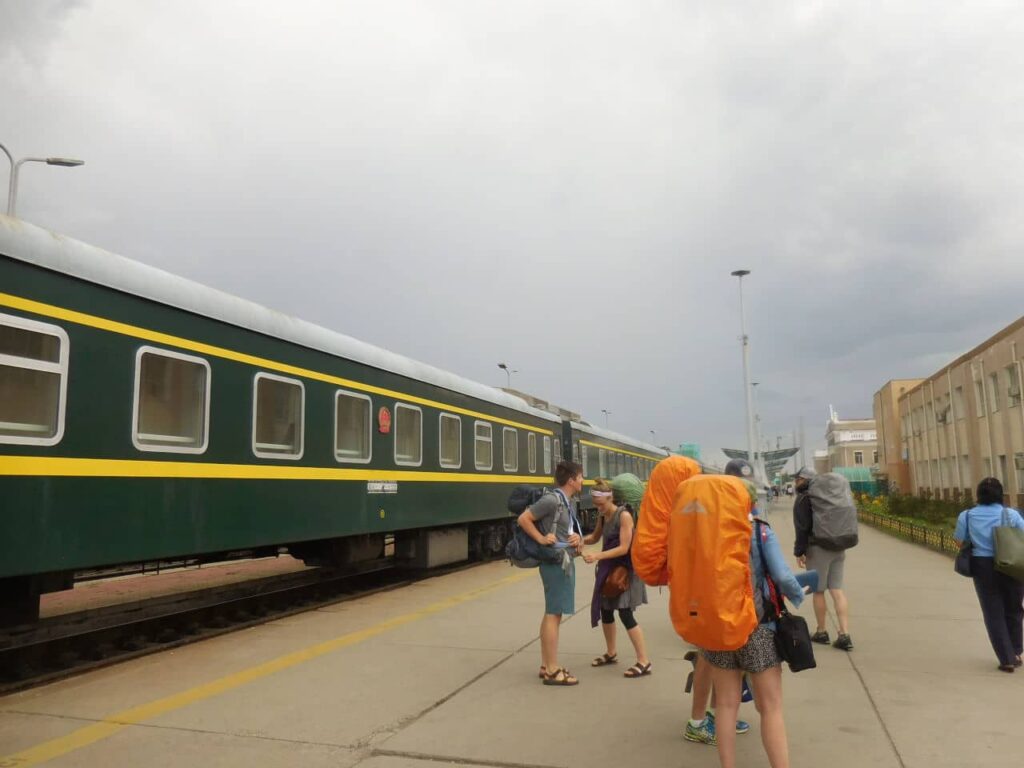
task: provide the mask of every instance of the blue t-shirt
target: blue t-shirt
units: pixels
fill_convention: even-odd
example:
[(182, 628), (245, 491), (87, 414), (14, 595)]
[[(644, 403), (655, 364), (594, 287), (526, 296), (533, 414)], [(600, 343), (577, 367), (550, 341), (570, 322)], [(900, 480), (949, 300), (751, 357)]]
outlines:
[[(956, 540), (963, 542), (969, 538), (973, 545), (972, 555), (982, 557), (994, 557), (994, 550), (993, 529), (1003, 524), (1002, 520), (1004, 507), (1000, 504), (990, 504), (977, 506), (959, 514), (954, 534)], [(1024, 519), (1016, 510), (1006, 507), (1007, 511), (1007, 526), (1024, 530)], [(967, 518), (969, 514), (970, 530), (967, 530)]]

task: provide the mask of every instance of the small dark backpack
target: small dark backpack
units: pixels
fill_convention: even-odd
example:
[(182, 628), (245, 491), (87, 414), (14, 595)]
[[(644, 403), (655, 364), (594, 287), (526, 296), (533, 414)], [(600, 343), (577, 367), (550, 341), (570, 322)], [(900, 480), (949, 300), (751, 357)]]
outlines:
[[(522, 568), (538, 567), (542, 563), (561, 563), (561, 552), (552, 547), (542, 545), (535, 541), (516, 523), (512, 537), (506, 547), (505, 554), (511, 565)], [(513, 488), (507, 502), (508, 510), (515, 515), (519, 515), (538, 501), (547, 493), (545, 489), (527, 485), (520, 485)]]

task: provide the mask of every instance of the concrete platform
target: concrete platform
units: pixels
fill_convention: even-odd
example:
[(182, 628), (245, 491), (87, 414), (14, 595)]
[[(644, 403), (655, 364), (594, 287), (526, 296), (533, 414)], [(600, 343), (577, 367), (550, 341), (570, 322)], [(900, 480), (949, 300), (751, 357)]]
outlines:
[[(577, 614), (562, 625), (561, 658), (582, 679), (578, 688), (546, 688), (535, 678), (540, 657), (536, 635), (543, 603), (538, 574), (495, 563), (292, 617), (0, 699), (0, 766), (216, 765), (393, 768), (440, 766), (578, 767), (717, 766), (715, 749), (683, 741), (681, 734), (690, 703), (682, 688), (689, 665), (667, 618), (666, 595), (649, 589), (651, 604), (637, 611), (654, 661), (654, 676), (633, 681), (621, 677), (625, 664), (592, 670), (589, 660), (604, 649), (600, 631), (589, 627), (588, 610), (593, 567), (578, 563)], [(1000, 674), (988, 644), (971, 584), (953, 573), (950, 559), (863, 528), (861, 546), (849, 553), (847, 572), (855, 650), (851, 654), (820, 647), (817, 670), (783, 677), (793, 766), (837, 767), (1012, 766), (1019, 761), (1019, 712), (1024, 711), (1024, 674)], [(739, 741), (741, 765), (767, 766), (758, 740), (756, 710), (746, 705), (742, 713), (755, 727)], [(787, 502), (783, 499), (771, 517), (787, 549), (791, 536)], [(628, 662), (630, 649), (622, 634), (619, 655)]]

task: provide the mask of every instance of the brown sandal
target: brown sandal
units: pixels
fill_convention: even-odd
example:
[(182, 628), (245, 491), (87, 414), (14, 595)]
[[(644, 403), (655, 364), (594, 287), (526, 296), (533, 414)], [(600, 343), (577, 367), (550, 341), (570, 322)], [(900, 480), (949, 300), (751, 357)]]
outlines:
[(617, 654), (608, 654), (606, 653), (601, 656), (596, 658), (592, 662), (592, 667), (597, 667), (614, 664), (617, 664)]
[(576, 686), (580, 681), (572, 675), (566, 668), (558, 668), (553, 672), (544, 674), (543, 685), (560, 686)]
[(643, 665), (638, 662), (624, 672), (624, 677), (629, 678), (637, 678), (648, 675), (652, 673), (652, 665), (650, 662), (645, 665)]

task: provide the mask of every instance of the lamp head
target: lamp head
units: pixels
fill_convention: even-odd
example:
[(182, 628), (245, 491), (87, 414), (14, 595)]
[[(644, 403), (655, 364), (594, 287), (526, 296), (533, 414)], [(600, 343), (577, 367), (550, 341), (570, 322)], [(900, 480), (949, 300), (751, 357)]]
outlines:
[(49, 165), (53, 165), (67, 167), (74, 167), (84, 165), (84, 160), (65, 158), (50, 157), (52, 158), (47, 158), (45, 162)]

